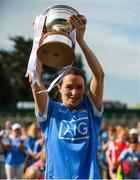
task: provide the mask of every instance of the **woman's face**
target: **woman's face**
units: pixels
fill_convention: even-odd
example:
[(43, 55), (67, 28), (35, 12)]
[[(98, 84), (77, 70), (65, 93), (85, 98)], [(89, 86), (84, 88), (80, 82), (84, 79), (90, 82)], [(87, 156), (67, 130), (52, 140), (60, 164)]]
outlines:
[(73, 109), (77, 106), (78, 106), (82, 99), (85, 91), (85, 85), (83, 77), (79, 75), (75, 75), (69, 74), (70, 75), (66, 75), (63, 79), (63, 81), (61, 85), (60, 87), (59, 85), (59, 91), (61, 94), (62, 101), (64, 105), (65, 105), (71, 109)]

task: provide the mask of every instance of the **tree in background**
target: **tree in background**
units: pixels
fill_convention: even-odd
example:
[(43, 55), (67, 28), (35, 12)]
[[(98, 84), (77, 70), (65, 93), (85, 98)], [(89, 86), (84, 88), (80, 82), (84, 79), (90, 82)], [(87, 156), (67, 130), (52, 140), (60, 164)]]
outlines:
[[(27, 67), (28, 61), (32, 47), (32, 39), (25, 40), (24, 37), (19, 36), (16, 36), (10, 39), (14, 44), (13, 50), (11, 51), (0, 50), (0, 81), (1, 85), (0, 92), (0, 107), (16, 107), (16, 103), (19, 101), (32, 101), (32, 96), (30, 88), (28, 81), (28, 78), (25, 78), (25, 75)], [(43, 71), (42, 76), (45, 83), (47, 87), (58, 74), (58, 72), (56, 69), (43, 65)], [(78, 67), (83, 70), (84, 74), (84, 68), (82, 60), (81, 55), (77, 54), (74, 62), (74, 66)], [(55, 90), (51, 92), (52, 97), (53, 96), (55, 92)]]
[(28, 80), (25, 78), (25, 74), (28, 61), (32, 45), (32, 40), (30, 39), (26, 41), (23, 37), (17, 36), (13, 38), (10, 38), (10, 40), (14, 42), (14, 47), (12, 51), (7, 51), (1, 50), (0, 53), (0, 76), (3, 80), (2, 81), (0, 92), (1, 96), (0, 97), (0, 106), (3, 107), (12, 107), (16, 106), (16, 102), (20, 100), (21, 101), (25, 100), (30, 100), (32, 96), (31, 97), (31, 92), (28, 84)]

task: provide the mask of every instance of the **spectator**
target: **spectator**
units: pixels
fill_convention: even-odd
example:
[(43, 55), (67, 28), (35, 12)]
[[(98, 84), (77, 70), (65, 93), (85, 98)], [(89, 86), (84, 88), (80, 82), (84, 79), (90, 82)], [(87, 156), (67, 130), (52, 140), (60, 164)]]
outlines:
[(129, 131), (129, 135), (130, 137), (138, 139), (137, 148), (138, 151), (140, 151), (140, 147), (139, 136), (139, 130), (136, 128), (131, 128)]
[(25, 144), (27, 148), (28, 154), (27, 158), (26, 159), (26, 167), (30, 166), (35, 160), (36, 159), (35, 156), (34, 149), (35, 143), (38, 139), (39, 138), (38, 135), (38, 131), (39, 127), (38, 127), (37, 123), (33, 123), (29, 126), (28, 131), (28, 135), (26, 139), (25, 140)]
[(12, 124), (10, 120), (7, 120), (5, 123), (5, 130), (4, 130), (6, 135), (7, 133), (8, 135), (12, 132), (11, 131)]
[(5, 161), (4, 150), (4, 146), (2, 142), (3, 134), (1, 130), (0, 135), (0, 179), (5, 179), (6, 175), (5, 177)]
[(12, 125), (12, 131), (10, 137), (10, 145), (11, 147), (8, 152), (7, 150), (6, 157), (6, 162), (5, 166), (6, 174), (7, 179), (21, 179), (22, 177), (23, 172), (24, 168), (24, 162), (26, 149), (24, 145), (24, 143), (21, 139), (20, 132), (21, 134), (21, 125), (18, 123), (16, 123)]
[(137, 145), (138, 141), (137, 138), (131, 137), (129, 139), (129, 146), (131, 146), (127, 149), (121, 152), (120, 157), (119, 155), (118, 162), (120, 162), (121, 163), (123, 179), (139, 179), (138, 168), (139, 163), (140, 165), (140, 152), (137, 151)]
[(109, 142), (115, 139), (116, 137), (116, 127), (113, 125), (109, 125), (107, 129), (108, 134), (108, 138)]
[(131, 128), (129, 131), (129, 136), (133, 138), (137, 138), (138, 140), (138, 133), (139, 133), (137, 128)]
[(11, 132), (11, 125), (12, 125), (10, 121), (8, 119), (5, 123), (5, 129), (1, 130), (0, 133), (0, 179), (4, 179), (6, 178), (5, 169), (5, 153), (10, 150), (10, 140), (9, 136)]
[(27, 125), (23, 125), (21, 129), (21, 138), (22, 140), (26, 140), (26, 139), (28, 136), (28, 131), (27, 133), (28, 126)]
[(107, 177), (108, 177), (106, 173), (108, 168), (108, 166), (106, 158), (106, 147), (107, 149), (106, 145), (108, 141), (108, 134), (107, 129), (105, 126), (100, 130), (99, 135), (99, 144), (98, 155), (99, 165), (101, 173), (101, 177), (107, 179)]
[(44, 179), (45, 164), (46, 162), (46, 152), (44, 148), (41, 150), (41, 153), (38, 161), (34, 163), (26, 169), (24, 176), (24, 178), (29, 179)]
[(3, 135), (1, 136), (3, 136), (2, 140), (4, 145), (9, 145), (10, 144), (10, 140), (9, 137), (11, 133), (11, 129), (12, 125), (11, 121), (7, 120), (5, 123), (5, 129), (1, 130), (1, 132)]
[(45, 144), (45, 138), (43, 133), (42, 132), (41, 130), (40, 138), (35, 142), (34, 151), (36, 160), (38, 160), (41, 154), (41, 150), (44, 148)]
[(126, 142), (127, 134), (126, 130), (121, 126), (117, 126), (116, 129), (116, 139), (110, 142), (107, 152), (107, 156), (109, 168), (109, 174), (111, 178), (112, 179), (116, 179), (116, 175), (118, 166), (118, 158), (121, 152), (126, 149), (128, 148), (128, 143)]

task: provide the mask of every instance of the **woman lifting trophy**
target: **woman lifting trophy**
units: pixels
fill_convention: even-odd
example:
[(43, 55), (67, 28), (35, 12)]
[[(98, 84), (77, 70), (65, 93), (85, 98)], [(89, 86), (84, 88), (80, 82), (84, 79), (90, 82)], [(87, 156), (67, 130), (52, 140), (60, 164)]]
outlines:
[[(41, 16), (35, 20), (34, 44), (30, 58), (28, 71), (29, 75), (29, 79), (35, 104), (35, 113), (41, 129), (45, 137), (46, 149), (47, 153), (45, 179), (100, 179), (100, 175), (97, 156), (98, 144), (98, 134), (102, 123), (103, 103), (103, 94), (104, 72), (97, 58), (84, 39), (84, 35), (86, 27), (84, 17), (79, 15), (79, 13), (74, 9), (68, 6), (61, 5), (57, 5), (48, 8), (45, 13), (45, 17)], [(60, 101), (55, 101), (50, 98), (43, 83), (41, 74), (42, 70), (42, 63), (46, 64), (52, 67), (58, 68), (71, 64), (74, 59), (74, 50), (75, 42), (76, 40), (85, 56), (87, 62), (92, 73), (92, 77), (89, 88), (89, 92), (87, 94), (85, 84), (86, 86), (85, 78), (81, 70), (72, 66), (68, 66), (58, 78), (57, 87), (60, 94)], [(37, 58), (35, 63), (31, 63), (34, 58)], [(38, 83), (33, 79), (38, 76)], [(36, 73), (33, 71), (36, 66)], [(74, 32), (76, 36), (74, 40)], [(37, 52), (37, 57), (36, 55), (35, 51)]]

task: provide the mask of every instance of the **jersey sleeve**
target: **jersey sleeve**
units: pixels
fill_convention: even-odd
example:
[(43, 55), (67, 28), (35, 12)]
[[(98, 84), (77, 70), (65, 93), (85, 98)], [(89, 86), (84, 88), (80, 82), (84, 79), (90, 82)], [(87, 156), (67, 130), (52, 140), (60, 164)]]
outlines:
[(101, 111), (100, 109), (99, 111), (92, 100), (90, 95), (88, 95), (90, 102), (91, 102), (94, 113), (95, 116), (100, 118), (100, 116), (101, 118), (104, 110), (104, 107), (102, 103), (101, 107)]
[(40, 127), (43, 132), (44, 133), (47, 129), (49, 125), (49, 120), (50, 122), (49, 117), (50, 109), (52, 108), (52, 104), (50, 99), (48, 96), (47, 100), (44, 113), (41, 117), (41, 114), (39, 112), (35, 112), (36, 117), (39, 123)]
[(101, 111), (98, 110), (91, 99), (89, 95), (87, 95), (85, 96), (86, 100), (86, 106), (88, 110), (90, 119), (93, 121), (94, 121), (94, 125), (96, 129), (96, 130), (98, 133), (100, 129), (102, 124), (102, 117), (103, 111), (104, 109), (102, 105)]

